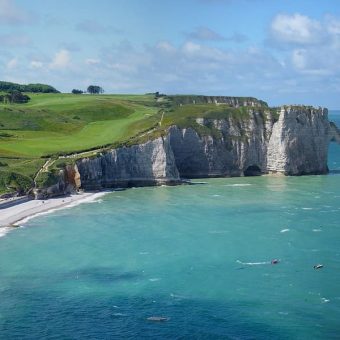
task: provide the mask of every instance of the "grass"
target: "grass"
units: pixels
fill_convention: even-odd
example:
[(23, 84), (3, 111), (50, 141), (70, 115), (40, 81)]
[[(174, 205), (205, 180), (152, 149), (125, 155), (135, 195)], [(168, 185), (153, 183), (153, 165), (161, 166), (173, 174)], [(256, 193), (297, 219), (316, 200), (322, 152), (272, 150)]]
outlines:
[(149, 115), (156, 114), (159, 108), (153, 96), (127, 96), (102, 95), (98, 96), (86, 95), (51, 94), (29, 94), (32, 99), (28, 104), (0, 105), (0, 157), (12, 155), (24, 157), (42, 157), (57, 153), (72, 153), (103, 145), (120, 141), (131, 136), (134, 132), (129, 130), (129, 125)]
[(255, 110), (260, 113), (263, 119), (266, 119), (268, 115), (272, 110), (266, 107), (252, 108), (254, 107), (243, 107), (235, 108), (227, 105), (205, 104), (188, 104), (180, 106), (174, 105), (168, 110), (166, 110), (162, 121), (162, 125), (160, 127), (158, 124), (154, 125), (155, 120), (153, 116), (135, 124), (139, 127), (143, 124), (145, 126), (154, 126), (154, 129), (148, 134), (136, 137), (133, 141), (133, 143), (141, 142), (164, 135), (170, 126), (175, 125), (181, 128), (186, 128), (190, 127), (195, 129), (200, 135), (211, 135), (214, 137), (218, 138), (222, 137), (222, 133), (211, 125), (205, 123), (205, 126), (198, 124), (196, 120), (198, 118), (215, 119), (230, 119), (238, 123), (241, 121), (245, 121), (249, 119), (251, 110)]
[[(27, 104), (0, 104), (0, 194), (16, 188), (22, 185), (26, 188), (48, 157), (56, 158), (63, 155), (88, 151), (90, 156), (96, 153), (90, 150), (134, 144), (165, 134), (168, 127), (175, 124), (181, 127), (192, 127), (202, 134), (212, 134), (218, 136), (219, 132), (212, 127), (205, 127), (197, 124), (196, 118), (229, 118), (237, 120), (249, 118), (249, 112), (247, 107), (233, 108), (227, 105), (203, 104), (181, 104), (199, 97), (198, 102), (204, 101), (204, 97), (186, 96), (177, 96), (165, 97), (157, 101), (153, 95), (80, 95), (53, 93), (46, 94), (38, 93), (28, 93), (31, 99)], [(54, 164), (51, 169), (61, 164), (70, 160), (61, 159)], [(255, 109), (263, 112), (270, 109), (264, 105)], [(162, 126), (158, 125), (163, 114)], [(49, 182), (48, 177), (42, 181)]]
[(28, 93), (31, 98), (30, 103), (22, 104), (0, 104), (0, 163), (6, 166), (0, 166), (1, 177), (0, 186), (0, 194), (9, 191), (8, 181), (14, 181), (8, 179), (8, 174), (19, 174), (31, 180), (45, 161), (44, 157), (62, 154), (68, 154), (96, 148), (106, 145), (121, 143), (135, 135), (139, 131), (135, 127), (129, 128), (132, 124), (152, 115), (156, 115), (159, 110), (159, 106), (152, 95), (82, 95), (60, 94), (44, 94)]

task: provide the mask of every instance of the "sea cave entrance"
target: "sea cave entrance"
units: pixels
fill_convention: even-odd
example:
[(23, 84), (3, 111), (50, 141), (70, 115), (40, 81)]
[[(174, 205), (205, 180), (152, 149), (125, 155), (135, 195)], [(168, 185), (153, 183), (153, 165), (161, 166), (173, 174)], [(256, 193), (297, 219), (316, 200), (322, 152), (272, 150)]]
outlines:
[(248, 167), (244, 172), (244, 176), (260, 176), (262, 173), (260, 168), (256, 165), (252, 165)]
[(334, 112), (331, 114), (332, 122), (330, 122), (330, 124), (331, 129), (330, 130), (330, 142), (328, 148), (328, 166), (329, 172), (335, 174), (339, 174), (340, 172), (340, 132), (339, 125), (340, 127), (340, 116), (338, 112)]
[(336, 174), (340, 174), (340, 150), (339, 145), (334, 141), (332, 139), (330, 145), (329, 143), (328, 152), (328, 168), (330, 173)]

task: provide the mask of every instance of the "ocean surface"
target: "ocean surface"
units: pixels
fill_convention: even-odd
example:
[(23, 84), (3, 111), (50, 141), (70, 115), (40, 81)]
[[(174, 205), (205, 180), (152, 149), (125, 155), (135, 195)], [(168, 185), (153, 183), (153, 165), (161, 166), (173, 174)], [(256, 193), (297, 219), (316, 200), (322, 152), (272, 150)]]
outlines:
[[(121, 339), (126, 338), (193, 339), (340, 339), (340, 145), (330, 145), (329, 166), (332, 171), (328, 176), (274, 177), (269, 176), (202, 180), (200, 184), (189, 186), (143, 188), (112, 192), (94, 201), (38, 217), (0, 238), (0, 339)], [(164, 317), (163, 321), (149, 321), (148, 317)], [(329, 115), (340, 124), (340, 115)], [(312, 267), (317, 264), (323, 264), (324, 268), (316, 270)], [(272, 259), (279, 259), (279, 264), (271, 264)]]

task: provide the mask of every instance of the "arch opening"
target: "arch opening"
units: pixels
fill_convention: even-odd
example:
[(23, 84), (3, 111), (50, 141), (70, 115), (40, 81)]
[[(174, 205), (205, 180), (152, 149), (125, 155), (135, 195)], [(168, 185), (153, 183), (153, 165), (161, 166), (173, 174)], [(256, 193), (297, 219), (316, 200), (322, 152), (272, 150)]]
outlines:
[(339, 174), (340, 172), (340, 148), (339, 150), (340, 142), (340, 129), (337, 127), (340, 126), (340, 120), (338, 115), (331, 115), (335, 122), (330, 122), (330, 132), (328, 150), (328, 168), (330, 173), (332, 173)]
[(244, 176), (260, 176), (262, 173), (260, 168), (256, 165), (252, 165), (248, 167), (244, 172)]
[(329, 143), (328, 148), (328, 156), (327, 158), (328, 162), (327, 167), (329, 171), (329, 173), (338, 174), (340, 174), (340, 149), (335, 140), (331, 140), (331, 143)]

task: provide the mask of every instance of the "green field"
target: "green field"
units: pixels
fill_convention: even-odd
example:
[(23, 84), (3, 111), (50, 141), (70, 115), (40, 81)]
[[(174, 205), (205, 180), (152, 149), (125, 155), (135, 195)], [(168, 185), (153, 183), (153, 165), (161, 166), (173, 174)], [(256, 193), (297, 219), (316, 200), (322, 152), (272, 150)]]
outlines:
[(40, 157), (58, 153), (68, 153), (80, 151), (94, 147), (104, 145), (122, 140), (131, 136), (129, 129), (130, 124), (150, 115), (157, 113), (158, 109), (153, 96), (144, 96), (82, 95), (54, 94), (29, 94), (32, 99), (28, 104), (0, 105), (0, 156), (35, 157)]
[[(195, 96), (185, 97), (181, 96), (163, 97), (157, 101), (153, 94), (145, 95), (79, 95), (55, 93), (27, 93), (31, 99), (27, 104), (0, 104), (0, 193), (16, 190), (24, 185), (25, 189), (33, 185), (33, 178), (47, 159), (51, 157), (55, 160), (59, 156), (122, 145), (129, 145), (145, 141), (166, 133), (168, 127), (175, 124), (182, 127), (195, 127), (199, 133), (207, 133), (215, 131), (207, 131), (194, 120), (199, 117), (214, 118), (220, 118), (247, 119), (249, 114), (246, 108), (232, 108), (226, 105), (180, 103), (185, 99), (191, 100)], [(269, 110), (265, 105), (261, 110)]]

